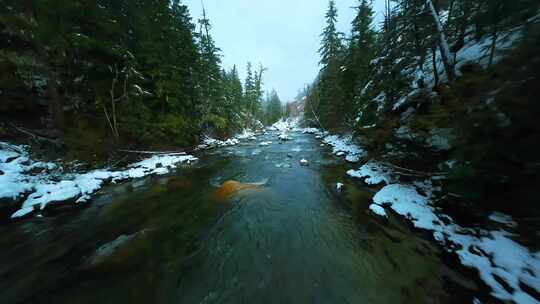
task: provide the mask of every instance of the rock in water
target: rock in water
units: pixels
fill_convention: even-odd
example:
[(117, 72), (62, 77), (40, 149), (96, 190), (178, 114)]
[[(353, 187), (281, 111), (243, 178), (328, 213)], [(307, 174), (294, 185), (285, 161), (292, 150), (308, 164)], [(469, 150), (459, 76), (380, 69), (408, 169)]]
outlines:
[(308, 160), (304, 159), (301, 159), (300, 162), (301, 165), (304, 166), (308, 166), (309, 164)]
[(216, 190), (215, 194), (216, 198), (220, 200), (224, 200), (229, 198), (235, 194), (241, 191), (249, 189), (253, 189), (258, 187), (262, 185), (264, 183), (242, 183), (237, 181), (231, 180), (225, 182)]
[(369, 207), (370, 211), (374, 214), (379, 216), (387, 218), (388, 217), (386, 213), (384, 208), (382, 206), (375, 204), (371, 204)]

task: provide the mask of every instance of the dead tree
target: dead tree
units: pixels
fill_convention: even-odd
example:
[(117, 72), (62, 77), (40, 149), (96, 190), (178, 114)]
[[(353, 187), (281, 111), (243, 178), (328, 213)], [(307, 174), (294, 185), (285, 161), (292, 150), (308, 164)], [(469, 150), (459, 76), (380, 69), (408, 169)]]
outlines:
[(453, 81), (455, 77), (454, 69), (453, 56), (451, 56), (450, 48), (449, 47), (445, 32), (438, 13), (434, 5), (432, 0), (427, 0), (426, 3), (430, 11), (437, 29), (438, 34), (439, 38), (439, 45), (441, 56), (445, 70), (449, 82)]
[[(110, 104), (111, 108), (110, 113), (105, 104), (102, 104), (103, 110), (108, 123), (112, 133), (115, 138), (119, 138), (118, 123), (117, 106), (118, 102), (125, 100), (129, 100), (128, 85), (130, 75), (132, 68), (126, 67), (120, 72), (115, 64), (114, 67), (109, 67), (110, 71), (114, 73), (109, 93), (110, 97)], [(123, 82), (122, 93), (118, 97), (116, 92), (117, 88), (117, 84), (122, 81), (121, 78), (123, 75)]]

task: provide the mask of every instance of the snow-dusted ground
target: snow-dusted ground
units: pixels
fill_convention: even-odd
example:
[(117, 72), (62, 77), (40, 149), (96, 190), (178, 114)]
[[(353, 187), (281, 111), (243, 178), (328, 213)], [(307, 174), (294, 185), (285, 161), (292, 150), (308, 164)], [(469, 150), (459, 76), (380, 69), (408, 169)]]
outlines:
[(25, 198), (20, 209), (10, 216), (14, 218), (22, 217), (36, 210), (42, 210), (49, 204), (73, 200), (77, 203), (87, 202), (105, 183), (115, 182), (157, 174), (165, 174), (182, 163), (187, 163), (197, 160), (194, 156), (179, 153), (177, 154), (156, 155), (152, 157), (130, 165), (124, 170), (116, 170), (103, 169), (95, 170), (85, 173), (64, 173), (60, 165), (49, 162), (39, 162), (32, 159), (26, 146), (18, 146), (0, 142), (0, 198), (10, 199)]
[[(461, 68), (472, 63), (480, 66), (484, 68), (488, 67), (491, 47), (493, 41), (491, 35), (487, 35), (478, 40), (473, 30), (469, 33), (465, 38), (465, 44), (459, 51), (451, 56), (455, 55), (455, 74), (459, 77), (462, 75)], [(410, 87), (409, 91), (404, 93), (398, 101), (391, 105), (393, 111), (405, 109), (409, 100), (423, 90), (430, 91), (436, 85), (432, 58), (427, 56), (422, 64), (412, 66), (402, 71), (403, 74), (411, 78)], [(520, 25), (498, 34), (496, 44), (497, 48), (493, 60), (493, 64), (502, 60), (508, 53), (508, 51), (518, 45), (523, 36), (523, 29), (524, 25)], [(377, 112), (381, 112), (387, 105), (388, 100), (385, 91), (380, 91), (371, 101), (377, 108)], [(447, 81), (444, 65), (440, 52), (437, 52), (435, 60), (438, 77), (441, 82)], [(531, 24), (540, 22), (540, 14), (533, 17), (526, 21)], [(375, 84), (370, 81), (362, 91), (363, 95)], [(385, 55), (372, 60), (372, 64), (376, 64), (385, 58)], [(426, 88), (420, 88), (418, 83), (423, 83)], [(404, 58), (397, 58), (397, 63)]]

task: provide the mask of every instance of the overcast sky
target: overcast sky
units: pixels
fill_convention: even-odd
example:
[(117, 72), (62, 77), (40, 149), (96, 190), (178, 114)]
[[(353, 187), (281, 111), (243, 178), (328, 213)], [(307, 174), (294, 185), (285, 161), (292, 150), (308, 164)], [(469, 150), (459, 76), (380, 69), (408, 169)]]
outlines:
[[(324, 15), (328, 4), (328, 0), (204, 0), (207, 14), (213, 26), (212, 34), (218, 46), (222, 49), (223, 63), (226, 68), (231, 68), (236, 63), (243, 79), (245, 74), (245, 65), (250, 60), (254, 65), (263, 64), (268, 70), (264, 76), (265, 90), (275, 88), (283, 101), (291, 101), (305, 84), (309, 83), (317, 76), (319, 57), (317, 51), (320, 45), (320, 35), (325, 23)], [(337, 0), (339, 20), (338, 30), (349, 34), (350, 23), (354, 16), (355, 11), (351, 8), (357, 4), (359, 0)], [(202, 16), (201, 0), (183, 0), (189, 8), (194, 22)], [(376, 23), (380, 22), (384, 8), (384, 0), (374, 0), (374, 9), (376, 13)]]

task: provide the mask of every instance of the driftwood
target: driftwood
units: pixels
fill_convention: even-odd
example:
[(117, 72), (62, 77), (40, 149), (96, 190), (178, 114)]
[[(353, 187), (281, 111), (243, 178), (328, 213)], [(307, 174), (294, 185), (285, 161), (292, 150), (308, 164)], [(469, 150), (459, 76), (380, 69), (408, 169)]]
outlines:
[(382, 164), (387, 167), (391, 168), (395, 173), (406, 176), (416, 176), (420, 177), (429, 176), (441, 176), (443, 177), (447, 175), (445, 172), (424, 172), (407, 168), (401, 167), (388, 162), (379, 162)]
[(125, 153), (138, 154), (160, 155), (186, 155), (187, 153), (188, 152), (180, 151), (144, 151), (132, 150), (121, 149), (117, 150), (117, 151)]

